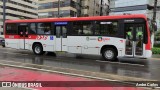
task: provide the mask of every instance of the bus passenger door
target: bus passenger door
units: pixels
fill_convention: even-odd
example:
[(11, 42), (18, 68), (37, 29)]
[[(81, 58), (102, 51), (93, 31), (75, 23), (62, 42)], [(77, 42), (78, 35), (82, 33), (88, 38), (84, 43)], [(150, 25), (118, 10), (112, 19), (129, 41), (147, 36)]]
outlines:
[(18, 28), (18, 33), (20, 37), (19, 42), (19, 48), (22, 49), (29, 49), (28, 42), (28, 25), (24, 24), (25, 25), (19, 25)]
[(144, 49), (143, 49), (145, 45), (144, 42), (144, 31), (145, 29), (144, 24), (139, 24), (135, 25), (135, 54), (134, 52), (135, 56), (143, 56), (143, 53)]
[(56, 32), (56, 51), (67, 51), (67, 27), (65, 26), (55, 26), (56, 30), (55, 28)]
[(143, 56), (143, 46), (144, 46), (143, 42), (144, 38), (143, 40), (144, 30), (144, 25), (142, 24), (125, 24), (125, 28), (126, 42), (126, 46), (125, 44), (126, 47), (125, 52), (126, 56), (132, 56), (130, 57), (139, 56), (139, 57)]

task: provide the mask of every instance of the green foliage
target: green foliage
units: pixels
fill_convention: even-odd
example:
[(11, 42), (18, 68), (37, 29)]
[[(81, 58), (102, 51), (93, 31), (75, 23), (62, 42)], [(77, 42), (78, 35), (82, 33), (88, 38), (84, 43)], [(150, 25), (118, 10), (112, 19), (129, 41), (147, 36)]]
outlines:
[(152, 53), (155, 54), (160, 54), (160, 46), (159, 48), (155, 47), (153, 48), (152, 49)]

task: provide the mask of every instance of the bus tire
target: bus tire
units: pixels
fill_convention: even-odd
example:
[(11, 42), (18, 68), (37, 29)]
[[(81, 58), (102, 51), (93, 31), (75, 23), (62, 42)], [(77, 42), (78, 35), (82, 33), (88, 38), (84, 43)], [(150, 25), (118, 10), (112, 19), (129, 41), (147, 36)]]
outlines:
[(34, 54), (39, 55), (43, 55), (45, 52), (44, 53), (43, 48), (41, 44), (36, 44), (33, 46), (33, 50)]
[(102, 52), (102, 56), (104, 60), (111, 61), (115, 61), (117, 57), (117, 53), (115, 49), (113, 48), (105, 48)]

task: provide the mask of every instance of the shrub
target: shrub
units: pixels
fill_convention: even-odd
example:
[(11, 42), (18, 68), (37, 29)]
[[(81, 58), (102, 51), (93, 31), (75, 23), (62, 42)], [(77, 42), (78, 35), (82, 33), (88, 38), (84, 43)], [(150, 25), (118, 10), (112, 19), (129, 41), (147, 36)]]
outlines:
[(160, 54), (160, 47), (158, 48), (159, 47), (156, 47), (152, 48), (153, 55), (154, 54)]

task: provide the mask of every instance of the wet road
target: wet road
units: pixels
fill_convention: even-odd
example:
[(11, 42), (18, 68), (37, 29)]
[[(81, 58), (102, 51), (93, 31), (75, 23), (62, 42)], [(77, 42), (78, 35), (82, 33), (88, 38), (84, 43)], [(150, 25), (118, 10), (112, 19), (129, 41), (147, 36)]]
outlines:
[[(55, 57), (55, 56), (51, 54), (52, 55), (37, 56), (32, 53), (33, 52), (25, 51), (19, 51), (12, 49), (4, 48), (0, 48), (0, 60), (11, 61), (24, 63), (39, 64), (37, 65), (51, 66), (65, 68), (81, 70), (96, 72), (107, 73), (119, 75), (124, 76), (129, 76), (139, 78), (151, 79), (156, 80), (160, 80), (160, 60), (150, 60), (134, 59), (122, 58), (118, 59), (121, 61), (117, 62), (111, 62), (101, 61), (101, 58), (96, 56), (84, 56), (80, 58), (75, 58), (74, 55), (69, 55), (68, 57), (60, 56)], [(82, 58), (85, 57), (87, 58)]]
[[(1, 69), (0, 76), (0, 87), (5, 87), (5, 85), (3, 84), (1, 84), (1, 80), (4, 83), (9, 80), (11, 84), (12, 87), (18, 87), (16, 86), (18, 85), (14, 83), (20, 83), (18, 86), (21, 87), (20, 89), (17, 88), (13, 89), (4, 89), (0, 88), (0, 90), (142, 90), (146, 90), (145, 88), (136, 87), (135, 88), (136, 84), (128, 84), (120, 82), (103, 81), (99, 81), (95, 79), (91, 79), (87, 78), (73, 76), (60, 74), (54, 73), (44, 72), (32, 70), (9, 67), (3, 66), (0, 65), (0, 71)], [(38, 83), (35, 85), (33, 85), (33, 83)], [(147, 89), (147, 90), (151, 90), (152, 89)], [(23, 87), (23, 89), (22, 88)]]

